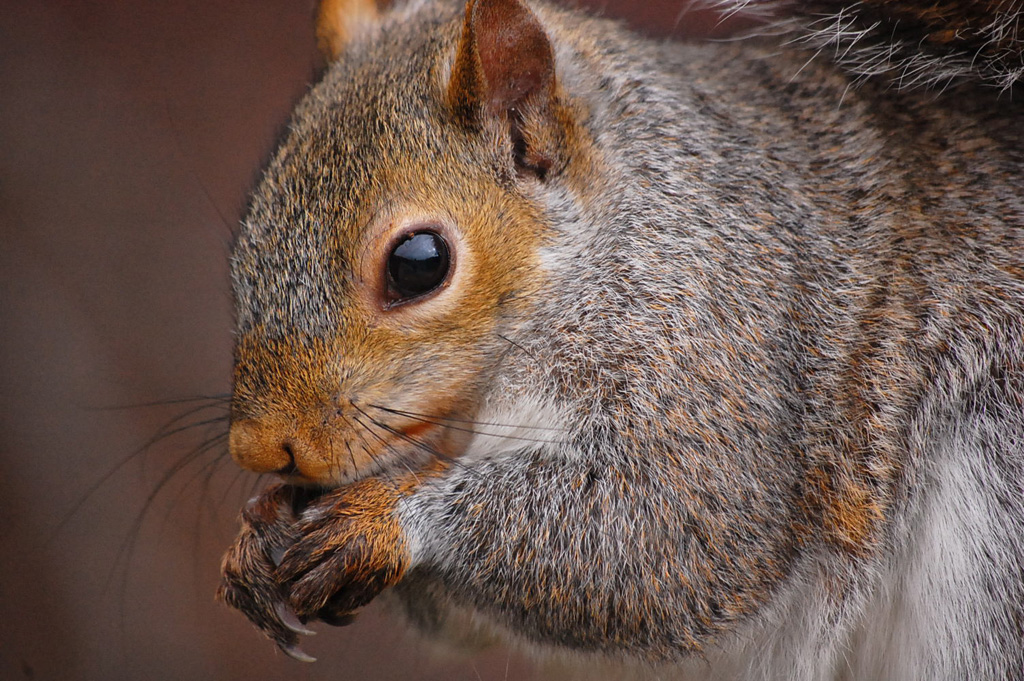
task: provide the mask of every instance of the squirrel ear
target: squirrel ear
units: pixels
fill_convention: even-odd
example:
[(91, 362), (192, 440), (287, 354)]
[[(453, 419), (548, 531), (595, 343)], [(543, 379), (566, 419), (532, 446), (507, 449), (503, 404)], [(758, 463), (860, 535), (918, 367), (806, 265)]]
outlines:
[(539, 20), (521, 0), (468, 0), (464, 23), (447, 92), (449, 104), (458, 119), (469, 128), (479, 127), (482, 117), (496, 117), (510, 123), (517, 164), (542, 176), (551, 165), (550, 152), (540, 140), (551, 137), (537, 128), (551, 122), (555, 83), (554, 50)]
[(316, 21), (316, 33), (319, 50), (329, 62), (336, 60), (351, 39), (376, 22), (379, 16), (379, 3), (375, 0), (320, 0)]

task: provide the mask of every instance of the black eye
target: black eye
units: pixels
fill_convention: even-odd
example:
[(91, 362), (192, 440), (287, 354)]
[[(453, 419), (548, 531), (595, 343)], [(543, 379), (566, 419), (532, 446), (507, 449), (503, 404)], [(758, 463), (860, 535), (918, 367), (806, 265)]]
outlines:
[(411, 234), (399, 241), (390, 254), (387, 265), (389, 287), (393, 296), (399, 301), (419, 296), (428, 293), (442, 284), (446, 278), (450, 268), (450, 257), (448, 245), (438, 233), (431, 231), (419, 231)]

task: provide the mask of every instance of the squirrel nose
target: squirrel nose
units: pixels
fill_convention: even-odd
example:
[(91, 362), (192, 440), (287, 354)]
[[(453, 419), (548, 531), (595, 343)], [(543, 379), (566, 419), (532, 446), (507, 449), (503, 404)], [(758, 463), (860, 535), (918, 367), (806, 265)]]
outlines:
[(274, 419), (263, 420), (247, 419), (231, 423), (229, 434), (229, 450), (232, 457), (241, 467), (256, 473), (275, 473), (281, 475), (291, 475), (298, 472), (296, 458), (303, 446), (299, 438), (290, 432), (290, 428)]

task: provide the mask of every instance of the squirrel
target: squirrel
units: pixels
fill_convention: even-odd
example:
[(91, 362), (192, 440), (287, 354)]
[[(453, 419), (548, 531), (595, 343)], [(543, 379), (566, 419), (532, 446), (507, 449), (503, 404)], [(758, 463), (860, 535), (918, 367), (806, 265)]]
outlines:
[(413, 0), (382, 9), (368, 0), (328, 0), (320, 6), (317, 31), (331, 65), (302, 101), (252, 197), (231, 256), (236, 332), (229, 451), (242, 468), (282, 478), (245, 506), (239, 538), (225, 555), (218, 595), (296, 659), (312, 660), (298, 645), (310, 622), (345, 623), (377, 596), (393, 602), (412, 626), (443, 638), (478, 629), (573, 662), (657, 671), (659, 678), (770, 679), (1024, 679), (1024, 108), (1009, 95), (1024, 69), (1019, 1), (807, 2), (790, 6), (784, 36), (689, 45), (644, 39), (607, 20), (532, 0)]

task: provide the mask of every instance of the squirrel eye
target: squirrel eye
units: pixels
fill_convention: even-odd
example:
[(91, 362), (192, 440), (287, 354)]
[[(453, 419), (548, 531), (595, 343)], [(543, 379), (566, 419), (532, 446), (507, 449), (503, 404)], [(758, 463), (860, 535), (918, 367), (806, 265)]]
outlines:
[(397, 243), (391, 252), (387, 265), (389, 292), (394, 302), (400, 302), (426, 294), (440, 286), (446, 280), (450, 267), (450, 255), (447, 243), (437, 232), (423, 230), (409, 234)]

